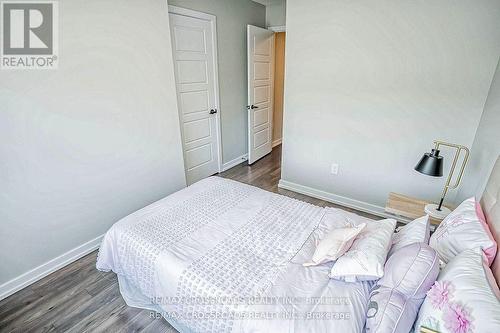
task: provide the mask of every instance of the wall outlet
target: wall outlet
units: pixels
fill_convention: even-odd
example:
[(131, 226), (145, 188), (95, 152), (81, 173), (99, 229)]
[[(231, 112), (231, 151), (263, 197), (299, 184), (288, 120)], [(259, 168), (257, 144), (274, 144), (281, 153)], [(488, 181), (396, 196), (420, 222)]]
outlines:
[(339, 170), (339, 164), (335, 163), (332, 163), (331, 168), (331, 174), (336, 175), (338, 174)]

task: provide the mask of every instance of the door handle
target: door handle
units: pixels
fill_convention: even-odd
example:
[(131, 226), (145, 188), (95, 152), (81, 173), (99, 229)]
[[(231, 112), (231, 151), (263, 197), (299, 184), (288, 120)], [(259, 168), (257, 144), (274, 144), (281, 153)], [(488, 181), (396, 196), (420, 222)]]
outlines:
[(212, 114), (216, 114), (217, 113), (217, 109), (211, 109), (209, 113)]
[(253, 105), (249, 106), (247, 106), (247, 109), (253, 109), (251, 110), (256, 109), (257, 109), (260, 107)]

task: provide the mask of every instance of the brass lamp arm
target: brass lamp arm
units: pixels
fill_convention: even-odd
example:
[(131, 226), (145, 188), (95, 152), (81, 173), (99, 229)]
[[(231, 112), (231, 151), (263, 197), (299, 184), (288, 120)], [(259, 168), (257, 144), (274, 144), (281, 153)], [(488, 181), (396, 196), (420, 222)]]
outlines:
[[(441, 199), (438, 210), (441, 208), (443, 200), (447, 193), (448, 189), (454, 189), (458, 187), (461, 181), (467, 163), (469, 158), (470, 152), (468, 148), (464, 146), (445, 142), (443, 141), (434, 141), (435, 145), (435, 149), (438, 150), (440, 146), (444, 146), (454, 148), (456, 149), (456, 151), (452, 164), (449, 175), (442, 193)], [(465, 154), (459, 174), (454, 184), (450, 185), (451, 180), (452, 180), (456, 165), (460, 155), (462, 151), (465, 151)]]

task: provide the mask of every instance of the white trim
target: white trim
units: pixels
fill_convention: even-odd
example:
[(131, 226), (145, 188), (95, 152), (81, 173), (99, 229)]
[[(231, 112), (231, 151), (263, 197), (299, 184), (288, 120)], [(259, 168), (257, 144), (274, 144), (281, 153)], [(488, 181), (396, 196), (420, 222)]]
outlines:
[(267, 27), (267, 29), (275, 32), (286, 32), (286, 26), (271, 26)]
[(218, 56), (217, 33), (216, 26), (217, 28), (217, 19), (215, 15), (171, 5), (168, 5), (168, 13), (191, 17), (208, 21), (211, 23), (212, 33), (213, 55), (214, 76), (215, 102), (215, 108), (217, 109), (217, 113), (215, 117), (216, 121), (217, 139), (217, 144), (218, 172), (223, 172), (222, 146), (221, 123), (221, 114), (220, 103), (218, 69)]
[(384, 207), (379, 206), (342, 196), (332, 193), (302, 185), (281, 179), (280, 179), (277, 187), (296, 192), (343, 206), (354, 209), (384, 218), (393, 218), (400, 222), (405, 223), (409, 222), (408, 219), (385, 212)]
[(222, 172), (230, 169), (248, 160), (248, 154), (245, 154), (223, 164)]
[(280, 139), (277, 139), (272, 142), (272, 146), (273, 148), (281, 144), (282, 142), (282, 138), (278, 138)]
[(28, 286), (54, 272), (90, 253), (99, 248), (104, 235), (101, 235), (57, 257), (15, 278), (0, 285), (0, 300), (1, 300)]

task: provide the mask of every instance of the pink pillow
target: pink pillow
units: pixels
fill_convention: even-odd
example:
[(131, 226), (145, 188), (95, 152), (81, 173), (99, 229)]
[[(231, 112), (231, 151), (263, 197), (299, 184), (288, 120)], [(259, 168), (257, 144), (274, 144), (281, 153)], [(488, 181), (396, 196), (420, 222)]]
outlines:
[(443, 220), (431, 237), (429, 242), (430, 246), (436, 250), (442, 263), (447, 263), (452, 260), (455, 256), (466, 250), (478, 247), (482, 249), (488, 261), (489, 265), (491, 265), (495, 257), (497, 250), (497, 245), (489, 229), (483, 212), (479, 203), (473, 197), (464, 201), (451, 213)]
[(495, 240), (487, 223), (485, 215), (483, 211), (480, 203), (476, 199), (475, 201), (475, 206), (476, 214), (482, 226), (487, 234), (489, 239), (494, 243), (494, 245), (488, 248), (483, 248), (483, 251), (487, 259), (490, 266), (492, 264), (497, 252), (497, 244)]

